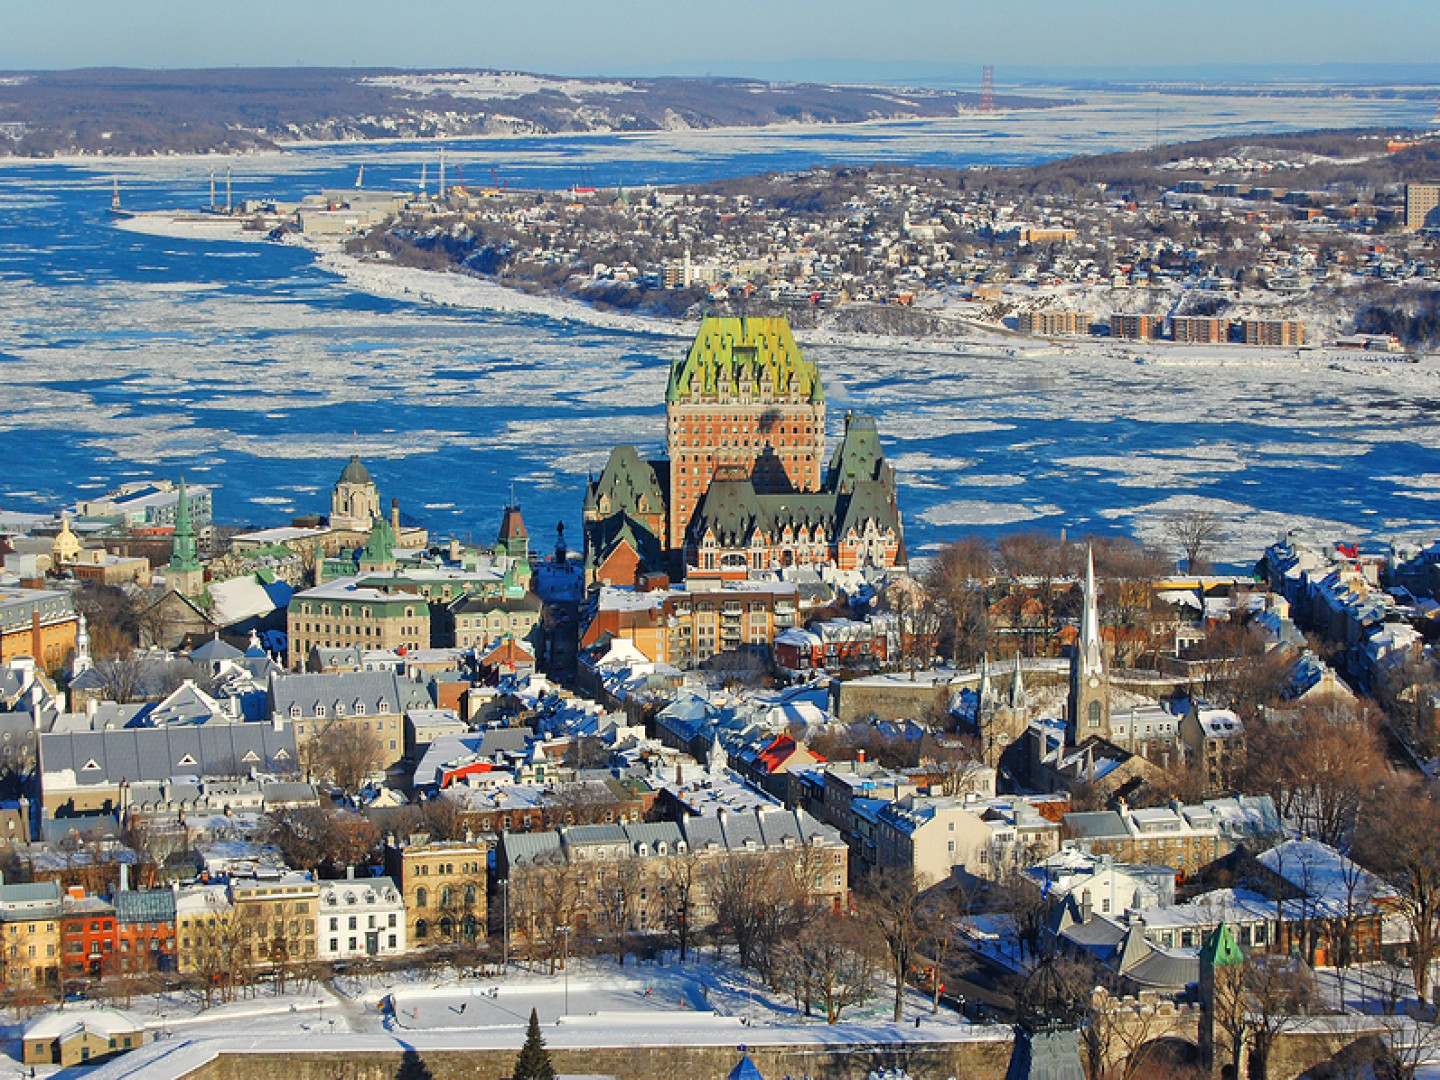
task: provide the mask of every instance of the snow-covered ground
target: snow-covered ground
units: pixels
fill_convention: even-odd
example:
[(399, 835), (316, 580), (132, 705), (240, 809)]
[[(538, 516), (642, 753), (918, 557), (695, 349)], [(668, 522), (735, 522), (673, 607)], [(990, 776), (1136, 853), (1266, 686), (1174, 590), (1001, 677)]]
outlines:
[(198, 998), (187, 994), (136, 998), (129, 1007), (158, 1037), (153, 1045), (100, 1066), (89, 1075), (95, 1080), (166, 1080), (211, 1059), (216, 1053), (392, 1050), (399, 1046), (421, 1049), (518, 1049), (532, 1008), (536, 1011), (551, 1047), (642, 1046), (658, 1039), (692, 1045), (862, 1042), (1007, 1039), (1010, 1030), (1002, 1025), (972, 1025), (945, 1008), (934, 1014), (929, 999), (908, 989), (902, 1023), (892, 1021), (892, 988), (882, 983), (869, 1003), (846, 1011), (839, 1025), (831, 1026), (820, 1015), (805, 1018), (791, 999), (769, 993), (752, 975), (705, 955), (679, 966), (671, 953), (667, 964), (572, 959), (568, 979), (563, 972), (527, 971), (518, 962), (501, 978), (412, 972), (371, 978), (344, 976), (322, 987), (279, 995), (263, 989), (254, 997), (204, 1011)]

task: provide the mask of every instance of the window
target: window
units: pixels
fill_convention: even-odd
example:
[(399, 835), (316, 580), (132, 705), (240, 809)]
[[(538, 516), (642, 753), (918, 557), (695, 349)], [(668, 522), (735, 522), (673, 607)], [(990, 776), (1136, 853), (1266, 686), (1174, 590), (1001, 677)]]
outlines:
[[(428, 891), (423, 887), (416, 890), (416, 906), (419, 908), (424, 908), (428, 906)], [(418, 923), (417, 925), (417, 935), (418, 931)]]
[(415, 937), (418, 939), (423, 939), (427, 937), (429, 928), (428, 923), (422, 919), (416, 922), (415, 929)]
[(1093, 727), (1098, 727), (1100, 723), (1102, 707), (1099, 701), (1091, 701), (1088, 706), (1088, 726)]

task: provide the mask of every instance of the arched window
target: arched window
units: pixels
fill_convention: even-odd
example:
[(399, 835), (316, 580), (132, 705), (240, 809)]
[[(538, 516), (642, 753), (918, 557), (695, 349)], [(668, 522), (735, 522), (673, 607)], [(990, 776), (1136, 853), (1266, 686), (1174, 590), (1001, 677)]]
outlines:
[(419, 939), (427, 938), (429, 929), (428, 924), (423, 918), (415, 923), (415, 937)]
[(453, 938), (455, 926), (454, 922), (450, 917), (446, 916), (440, 921), (440, 932), (442, 936), (448, 939)]
[(452, 895), (450, 886), (446, 885), (440, 889), (439, 898), (439, 904), (442, 908), (449, 908), (452, 903)]
[(1102, 707), (1100, 702), (1096, 701), (1091, 701), (1088, 706), (1088, 722), (1090, 727), (1098, 727), (1101, 719)]
[(428, 906), (428, 891), (423, 887), (416, 890), (416, 904), (417, 908), (424, 908)]
[(462, 921), (462, 936), (466, 942), (473, 942), (477, 940), (478, 936), (478, 923), (476, 919), (473, 915), (466, 915)]

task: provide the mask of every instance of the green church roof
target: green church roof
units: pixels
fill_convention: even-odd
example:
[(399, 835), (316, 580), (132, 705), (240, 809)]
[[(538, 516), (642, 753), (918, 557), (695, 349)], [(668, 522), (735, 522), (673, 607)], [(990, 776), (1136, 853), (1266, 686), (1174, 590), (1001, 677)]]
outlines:
[(703, 320), (687, 355), (672, 366), (666, 399), (673, 403), (698, 392), (705, 395), (717, 393), (724, 386), (736, 393), (748, 392), (760, 398), (769, 392), (782, 399), (793, 395), (812, 403), (824, 402), (824, 393), (817, 364), (803, 358), (786, 318), (755, 318), (711, 317)]
[(1227, 923), (1221, 922), (1205, 942), (1200, 953), (1201, 964), (1216, 967), (1241, 965), (1245, 962), (1245, 957)]

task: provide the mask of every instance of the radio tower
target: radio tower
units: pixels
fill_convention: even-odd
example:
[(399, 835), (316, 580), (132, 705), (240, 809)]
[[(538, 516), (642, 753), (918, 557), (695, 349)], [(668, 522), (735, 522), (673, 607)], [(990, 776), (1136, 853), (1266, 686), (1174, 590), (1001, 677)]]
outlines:
[(987, 113), (996, 111), (994, 96), (993, 79), (994, 70), (993, 66), (987, 65), (982, 68), (982, 80), (978, 110)]

